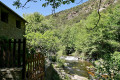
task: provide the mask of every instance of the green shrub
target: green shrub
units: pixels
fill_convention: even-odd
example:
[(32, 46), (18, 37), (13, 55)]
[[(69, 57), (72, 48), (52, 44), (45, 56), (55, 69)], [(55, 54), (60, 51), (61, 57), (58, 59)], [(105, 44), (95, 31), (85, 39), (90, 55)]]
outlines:
[(120, 52), (114, 52), (114, 54), (108, 54), (104, 55), (104, 60), (102, 59), (103, 60), (98, 60), (97, 63), (97, 65), (95, 65), (97, 71), (95, 72), (96, 74), (96, 78), (99, 78), (104, 79), (101, 75), (107, 74), (108, 75), (108, 79), (111, 80), (111, 79), (118, 80), (120, 79)]
[(63, 59), (57, 59), (57, 63), (58, 67), (63, 68), (64, 66), (65, 60)]
[(52, 62), (56, 62), (57, 60), (55, 54), (54, 56), (50, 56), (50, 58), (49, 58)]

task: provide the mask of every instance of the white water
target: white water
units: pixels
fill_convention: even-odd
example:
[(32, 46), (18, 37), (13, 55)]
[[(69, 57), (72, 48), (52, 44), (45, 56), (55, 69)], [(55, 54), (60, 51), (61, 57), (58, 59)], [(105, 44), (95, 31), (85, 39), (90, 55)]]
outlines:
[(76, 61), (80, 60), (76, 57), (71, 56), (67, 56), (63, 58), (66, 60), (71, 61)]

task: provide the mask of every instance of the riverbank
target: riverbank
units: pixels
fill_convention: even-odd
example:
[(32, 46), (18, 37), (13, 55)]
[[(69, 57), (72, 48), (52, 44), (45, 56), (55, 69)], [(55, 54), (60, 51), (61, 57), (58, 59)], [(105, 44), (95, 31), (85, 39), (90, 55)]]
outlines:
[[(81, 60), (77, 57), (71, 56), (66, 56), (58, 58), (60, 59), (60, 62), (57, 62), (51, 63), (51, 67), (48, 67), (52, 69), (48, 69), (47, 72), (47, 73), (52, 74), (52, 76), (56, 77), (55, 76), (58, 78), (59, 76), (59, 79), (56, 80), (87, 80), (89, 79), (89, 75), (87, 70), (88, 66), (92, 65), (89, 63), (89, 62)], [(49, 80), (54, 80), (56, 79), (50, 79), (49, 77)], [(54, 72), (56, 73), (54, 74), (53, 72)], [(50, 71), (53, 70), (54, 70), (54, 71)]]
[(58, 65), (54, 64), (53, 63), (54, 68), (58, 73), (60, 75), (62, 80), (88, 80), (88, 78), (81, 76), (80, 76), (77, 74), (67, 73), (65, 70), (65, 68), (59, 68)]

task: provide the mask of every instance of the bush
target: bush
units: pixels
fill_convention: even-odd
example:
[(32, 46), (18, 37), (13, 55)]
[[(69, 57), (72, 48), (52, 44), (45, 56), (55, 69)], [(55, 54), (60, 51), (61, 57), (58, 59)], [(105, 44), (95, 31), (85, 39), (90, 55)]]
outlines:
[(96, 72), (96, 78), (104, 79), (104, 77), (102, 77), (102, 75), (107, 74), (109, 80), (110, 79), (119, 80), (120, 79), (119, 75), (120, 75), (119, 71), (120, 73), (120, 52), (114, 52), (114, 54), (107, 54), (104, 56), (104, 60), (102, 59), (103, 60), (98, 60), (97, 63), (99, 64), (95, 65), (97, 71)]
[(61, 67), (59, 68), (64, 67), (65, 60), (63, 59), (57, 59), (57, 63), (58, 67)]
[(57, 60), (55, 54), (54, 56), (50, 56), (50, 58), (49, 58), (52, 62), (56, 62)]

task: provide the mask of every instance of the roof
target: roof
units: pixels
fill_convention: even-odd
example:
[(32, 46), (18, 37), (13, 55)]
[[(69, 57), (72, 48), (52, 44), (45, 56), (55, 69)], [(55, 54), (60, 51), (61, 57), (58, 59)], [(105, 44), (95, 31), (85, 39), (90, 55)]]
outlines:
[(4, 6), (4, 7), (8, 9), (18, 16), (20, 18), (26, 22), (28, 22), (23, 18), (10, 8), (0, 1), (0, 4)]

